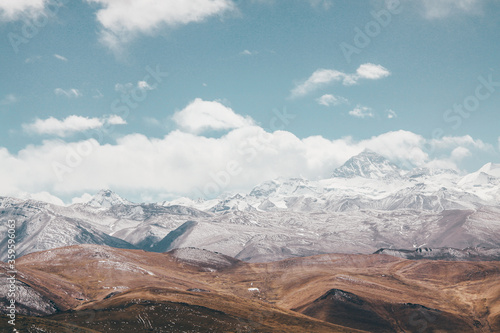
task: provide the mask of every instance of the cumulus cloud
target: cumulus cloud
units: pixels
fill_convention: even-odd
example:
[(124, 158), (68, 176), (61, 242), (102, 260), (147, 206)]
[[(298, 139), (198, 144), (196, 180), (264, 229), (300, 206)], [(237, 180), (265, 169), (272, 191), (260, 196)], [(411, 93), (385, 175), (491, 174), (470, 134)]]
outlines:
[(207, 101), (197, 98), (182, 110), (175, 113), (172, 119), (182, 129), (191, 133), (200, 133), (209, 130), (226, 130), (244, 127), (253, 125), (254, 121), (249, 117), (244, 117), (235, 113), (232, 109), (216, 101)]
[(86, 203), (93, 199), (92, 198), (94, 196), (88, 193), (84, 193), (84, 194), (78, 197), (76, 197), (72, 198), (71, 204), (84, 203)]
[(390, 75), (390, 72), (384, 67), (380, 65), (376, 65), (371, 63), (368, 63), (360, 65), (356, 72), (357, 74), (356, 79), (362, 78), (365, 79), (377, 80), (383, 78), (384, 78)]
[(126, 121), (117, 115), (113, 115), (107, 118), (91, 118), (74, 115), (72, 115), (62, 120), (57, 119), (53, 117), (50, 117), (46, 119), (37, 119), (32, 123), (22, 125), (24, 131), (29, 134), (44, 135), (50, 135), (62, 137), (66, 137), (75, 133), (103, 127), (106, 123), (110, 125), (121, 125), (126, 124)]
[(485, 0), (421, 0), (423, 6), (424, 12), (425, 17), (429, 19), (438, 19), (447, 17), (456, 13), (460, 13), (473, 14), (481, 12)]
[(336, 106), (342, 104), (348, 104), (348, 100), (346, 98), (329, 94), (325, 94), (316, 100), (318, 104), (329, 107), (330, 106)]
[(456, 147), (451, 153), (451, 154), (450, 158), (458, 162), (465, 158), (466, 157), (471, 156), (471, 153), (469, 149), (464, 147)]
[(5, 0), (0, 0), (0, 19), (4, 21), (12, 21), (17, 20), (23, 17), (35, 17), (43, 13), (46, 5), (50, 1), (46, 0), (17, 0), (13, 1)]
[(368, 118), (366, 117), (372, 118), (375, 116), (372, 109), (368, 107), (359, 105), (357, 105), (353, 110), (349, 111), (349, 115), (359, 118)]
[(360, 65), (355, 74), (349, 74), (333, 69), (317, 69), (308, 79), (301, 83), (297, 84), (295, 88), (291, 92), (291, 97), (298, 97), (306, 95), (311, 92), (331, 83), (342, 82), (342, 84), (347, 86), (357, 84), (360, 79), (378, 80), (387, 77), (392, 73), (383, 66), (370, 63)]
[(101, 41), (112, 49), (118, 49), (122, 43), (127, 42), (137, 34), (154, 34), (160, 27), (165, 26), (174, 27), (191, 23), (201, 22), (209, 17), (222, 14), (236, 8), (231, 0), (193, 0), (189, 1), (181, 0), (166, 0), (162, 1), (148, 0), (131, 0), (127, 1), (105, 0), (86, 0), (90, 3), (97, 4), (100, 8), (97, 12), (96, 16), (97, 20), (102, 26)]
[(121, 117), (117, 115), (112, 115), (103, 121), (111, 125), (124, 125), (128, 123)]
[(59, 96), (64, 96), (68, 98), (77, 98), (82, 96), (82, 93), (77, 89), (73, 89), (75, 88), (68, 89), (56, 88), (54, 91), (55, 94)]
[[(4, 148), (0, 148), (0, 170), (1, 196), (22, 191), (32, 193), (46, 192), (59, 196), (80, 196), (84, 193), (94, 193), (102, 188), (112, 188), (122, 193), (141, 193), (152, 200), (160, 200), (167, 189), (172, 196), (213, 197), (224, 191), (247, 191), (260, 182), (279, 177), (295, 177), (300, 175), (310, 179), (327, 178), (333, 169), (341, 165), (352, 156), (369, 149), (385, 156), (395, 163), (406, 166), (437, 166), (457, 169), (455, 158), (466, 155), (465, 150), (459, 148), (459, 142), (468, 141), (467, 150), (478, 152), (472, 146), (481, 147), (475, 140), (448, 138), (444, 140), (428, 140), (417, 134), (406, 131), (389, 132), (360, 141), (348, 137), (332, 140), (319, 136), (306, 137), (302, 139), (287, 131), (268, 132), (256, 125), (237, 128), (218, 138), (210, 138), (177, 130), (171, 132), (162, 138), (150, 138), (141, 134), (132, 134), (121, 137), (113, 144), (102, 144), (93, 139), (67, 143), (61, 140), (48, 140), (37, 146), (30, 145), (13, 155)], [(425, 147), (434, 145), (448, 148), (435, 154)], [(85, 195), (74, 202), (80, 202), (89, 197)]]

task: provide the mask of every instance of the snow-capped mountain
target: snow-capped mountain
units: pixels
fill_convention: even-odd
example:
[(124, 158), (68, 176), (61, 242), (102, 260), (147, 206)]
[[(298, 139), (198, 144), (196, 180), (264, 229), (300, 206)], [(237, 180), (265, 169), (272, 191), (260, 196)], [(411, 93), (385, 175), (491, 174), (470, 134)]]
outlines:
[(353, 178), (359, 177), (375, 179), (390, 178), (399, 178), (403, 172), (398, 166), (394, 164), (384, 157), (372, 151), (366, 150), (361, 153), (351, 158), (340, 167), (334, 170), (331, 177)]
[[(182, 198), (155, 204), (135, 204), (108, 190), (99, 191), (89, 202), (65, 207), (37, 201), (8, 198), (0, 198), (2, 217), (15, 219), (18, 226), (18, 255), (60, 246), (89, 243), (162, 252), (181, 247), (205, 248), (248, 261), (274, 260), (297, 256), (334, 252), (355, 253), (372, 253), (380, 248), (450, 247), (459, 249), (484, 245), (490, 248), (500, 248), (500, 165), (488, 164), (476, 172), (463, 176), (452, 170), (414, 169), (404, 171), (383, 157), (372, 152), (366, 151), (348, 160), (333, 172), (334, 177), (314, 181), (301, 178), (280, 178), (268, 181), (256, 186), (248, 193), (229, 195), (210, 200)], [(0, 225), (0, 232), (7, 236), (6, 225)], [(0, 242), (0, 246), (5, 246), (6, 238)]]
[[(495, 205), (499, 197), (498, 184), (493, 181), (486, 187), (468, 185), (456, 171), (422, 168), (403, 170), (385, 158), (371, 151), (365, 151), (348, 160), (345, 164), (335, 170), (331, 178), (315, 181), (300, 178), (278, 179), (267, 181), (257, 186), (247, 194), (239, 194), (227, 197), (216, 202), (210, 209), (214, 212), (232, 210), (250, 211), (254, 210), (261, 211), (350, 211), (365, 209), (391, 210), (400, 209), (418, 209), (438, 212), (449, 209), (473, 209), (485, 205)], [(491, 167), (487, 170), (497, 170)]]
[(121, 197), (112, 191), (110, 190), (100, 190), (89, 202), (85, 203), (89, 206), (97, 208), (108, 208), (118, 204), (126, 205), (134, 204), (133, 203)]

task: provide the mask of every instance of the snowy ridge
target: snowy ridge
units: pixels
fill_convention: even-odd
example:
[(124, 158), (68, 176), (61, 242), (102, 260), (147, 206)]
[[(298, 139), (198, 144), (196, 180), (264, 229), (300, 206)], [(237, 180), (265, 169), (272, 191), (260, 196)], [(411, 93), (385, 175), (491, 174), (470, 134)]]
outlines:
[(374, 152), (366, 150), (348, 160), (345, 164), (338, 168), (332, 173), (332, 177), (349, 178), (359, 177), (376, 179), (389, 178), (397, 179), (401, 176), (402, 170), (397, 166), (382, 156)]
[[(225, 195), (211, 200), (194, 200), (186, 198), (155, 204), (135, 204), (108, 190), (99, 191), (88, 203), (62, 206), (31, 200), (0, 198), (3, 219), (15, 218), (17, 223), (18, 255), (64, 246), (80, 244), (93, 244), (124, 248), (137, 248), (149, 251), (165, 251), (178, 248), (194, 247), (222, 253), (241, 260), (256, 261), (278, 260), (290, 257), (339, 252), (346, 253), (372, 253), (380, 248), (403, 249), (426, 247), (461, 249), (485, 245), (490, 248), (500, 248), (500, 165), (489, 163), (476, 172), (463, 176), (452, 170), (415, 169), (407, 171), (400, 169), (383, 157), (372, 152), (364, 152), (349, 160), (334, 172), (335, 177), (313, 181), (301, 178), (280, 178), (262, 183), (246, 194)], [(205, 257), (204, 253), (190, 250), (185, 255)], [(205, 259), (205, 263), (213, 261), (209, 268), (215, 267), (220, 258)], [(2, 224), (0, 231), (7, 236), (7, 224)], [(5, 246), (8, 238), (0, 239), (0, 246)]]
[(122, 198), (118, 195), (110, 190), (100, 190), (88, 203), (87, 201), (86, 205), (97, 208), (108, 208), (120, 204), (125, 205), (129, 205), (133, 203)]

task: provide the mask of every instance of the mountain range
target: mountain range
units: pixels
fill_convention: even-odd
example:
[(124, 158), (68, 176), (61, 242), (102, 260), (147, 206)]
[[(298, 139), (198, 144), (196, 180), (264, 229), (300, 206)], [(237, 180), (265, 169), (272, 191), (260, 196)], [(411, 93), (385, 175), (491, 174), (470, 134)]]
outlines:
[[(249, 193), (228, 195), (208, 200), (183, 198), (156, 203), (133, 203), (108, 190), (102, 190), (87, 203), (59, 206), (43, 202), (0, 197), (0, 208), (3, 219), (16, 219), (17, 227), (18, 256), (69, 245), (88, 244), (106, 245), (112, 247), (162, 252), (184, 247), (195, 247), (219, 252), (238, 259), (252, 262), (277, 260), (326, 253), (372, 253), (380, 249), (456, 248), (495, 249), (500, 247), (500, 165), (489, 163), (476, 172), (461, 176), (457, 171), (420, 168), (405, 171), (382, 156), (370, 151), (364, 151), (333, 171), (331, 178), (316, 180), (297, 178), (271, 180), (254, 187)], [(5, 247), (7, 239), (3, 237), (0, 246)], [(0, 229), (6, 236), (5, 224)]]

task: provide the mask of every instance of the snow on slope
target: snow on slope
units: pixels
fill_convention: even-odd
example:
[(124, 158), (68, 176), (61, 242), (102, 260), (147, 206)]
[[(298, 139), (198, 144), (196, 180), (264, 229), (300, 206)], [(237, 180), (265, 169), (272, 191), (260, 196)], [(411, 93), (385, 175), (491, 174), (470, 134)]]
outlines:
[(397, 179), (401, 176), (402, 170), (397, 166), (382, 156), (366, 149), (365, 151), (349, 159), (345, 164), (338, 168), (332, 173), (332, 177), (339, 177), (346, 178), (361, 177), (374, 179), (389, 178)]
[(107, 190), (100, 191), (89, 203), (62, 207), (32, 200), (0, 198), (3, 218), (15, 217), (19, 223), (19, 254), (66, 245), (90, 243), (123, 247), (132, 246), (147, 250), (164, 250), (182, 247), (205, 248), (248, 261), (271, 260), (321, 253), (341, 252), (356, 253), (371, 253), (380, 248), (408, 248), (425, 246), (463, 248), (485, 244), (490, 247), (500, 247), (500, 184), (500, 165), (489, 163), (476, 172), (463, 177), (453, 170), (434, 170), (423, 168), (406, 171), (400, 169), (383, 157), (368, 151), (352, 158), (334, 172), (334, 177), (315, 181), (299, 178), (280, 178), (262, 183), (247, 194), (226, 195), (214, 200), (193, 200), (186, 198), (155, 204), (134, 204)]
[(125, 205), (132, 204), (131, 202), (122, 198), (118, 195), (110, 190), (101, 190), (88, 202), (85, 204), (92, 207), (101, 208), (107, 208), (111, 207), (115, 205), (121, 204)]

